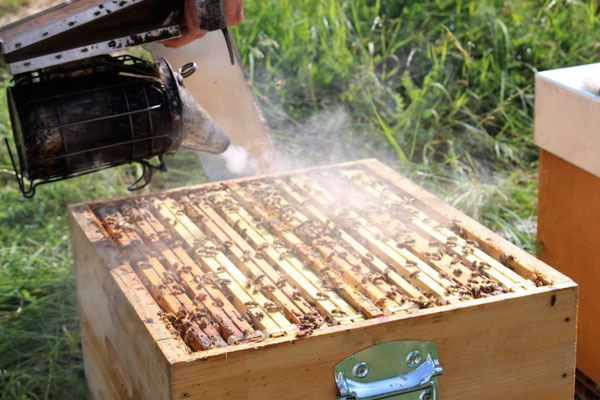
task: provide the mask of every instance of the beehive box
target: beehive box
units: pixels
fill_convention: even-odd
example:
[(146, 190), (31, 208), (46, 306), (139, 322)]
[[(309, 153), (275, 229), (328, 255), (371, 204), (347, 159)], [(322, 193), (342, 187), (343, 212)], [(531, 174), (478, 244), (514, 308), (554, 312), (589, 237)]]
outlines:
[(535, 118), (534, 142), (540, 147), (539, 174), (538, 238), (539, 244), (538, 257), (579, 283), (580, 296), (578, 326), (577, 369), (596, 382), (600, 384), (600, 293), (597, 289), (600, 282), (600, 253), (597, 249), (600, 242), (600, 179), (600, 136), (597, 131), (600, 120), (600, 95), (597, 88), (590, 87), (600, 79), (600, 64), (590, 64), (536, 73)]
[[(354, 354), (376, 344), (402, 340), (425, 341), (437, 344), (437, 358), (443, 370), (436, 388), (440, 399), (567, 399), (573, 397), (577, 287), (572, 281), (509, 243), (378, 162), (369, 160), (287, 173), (190, 187), (158, 194), (70, 206), (70, 220), (87, 380), (91, 399), (334, 399), (339, 395), (333, 366)], [(397, 356), (399, 365), (415, 364), (415, 357)], [(356, 367), (353, 371), (358, 382), (370, 371)], [(396, 354), (389, 354), (384, 364), (396, 364)], [(391, 365), (368, 365), (374, 371)]]

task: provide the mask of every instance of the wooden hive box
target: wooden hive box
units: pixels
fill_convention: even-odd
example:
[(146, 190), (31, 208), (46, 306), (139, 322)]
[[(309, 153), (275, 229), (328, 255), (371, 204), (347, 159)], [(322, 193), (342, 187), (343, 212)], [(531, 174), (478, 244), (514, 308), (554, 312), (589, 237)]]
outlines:
[[(535, 121), (535, 143), (540, 147), (539, 170), (538, 240), (539, 244), (538, 257), (579, 283), (580, 296), (578, 327), (577, 369), (597, 383), (600, 383), (600, 301), (600, 253), (597, 248), (600, 243), (600, 181), (600, 136), (597, 128), (600, 123), (600, 93), (587, 86), (586, 80), (595, 81), (600, 77), (600, 63), (540, 72), (536, 74)], [(589, 385), (597, 396), (600, 392), (595, 385)]]
[[(70, 206), (70, 222), (82, 332), (85, 369), (91, 399), (334, 399), (340, 395), (336, 382), (363, 390), (372, 379), (389, 379), (383, 384), (406, 392), (416, 376), (430, 366), (437, 382), (393, 398), (409, 399), (572, 399), (574, 385), (577, 284), (441, 201), (377, 161), (369, 160), (287, 173), (190, 187), (158, 194)], [(334, 374), (334, 367), (348, 357), (346, 375)], [(397, 342), (409, 347), (407, 353), (394, 353)], [(358, 351), (377, 348), (370, 359)], [(425, 342), (436, 344), (429, 351)]]

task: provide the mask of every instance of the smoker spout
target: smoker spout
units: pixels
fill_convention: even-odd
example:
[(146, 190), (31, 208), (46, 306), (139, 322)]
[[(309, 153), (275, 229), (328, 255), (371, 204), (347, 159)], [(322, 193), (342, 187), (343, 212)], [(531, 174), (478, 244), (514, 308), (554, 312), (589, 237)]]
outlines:
[(181, 86), (179, 88), (182, 105), (183, 133), (182, 147), (198, 151), (220, 154), (227, 150), (231, 142), (229, 138), (210, 116), (206, 110), (202, 107), (185, 87)]

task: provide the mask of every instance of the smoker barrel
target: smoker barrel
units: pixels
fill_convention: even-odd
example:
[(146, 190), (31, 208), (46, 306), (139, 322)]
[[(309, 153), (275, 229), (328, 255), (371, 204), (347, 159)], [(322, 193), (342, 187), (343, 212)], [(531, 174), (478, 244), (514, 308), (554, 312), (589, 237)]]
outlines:
[(20, 169), (21, 175), (32, 181), (36, 180), (53, 181), (67, 178), (109, 167), (175, 152), (181, 144), (181, 102), (174, 74), (165, 60), (152, 63), (128, 56), (116, 58), (101, 56), (78, 63), (69, 64), (18, 77), (15, 86), (8, 89), (8, 98)]

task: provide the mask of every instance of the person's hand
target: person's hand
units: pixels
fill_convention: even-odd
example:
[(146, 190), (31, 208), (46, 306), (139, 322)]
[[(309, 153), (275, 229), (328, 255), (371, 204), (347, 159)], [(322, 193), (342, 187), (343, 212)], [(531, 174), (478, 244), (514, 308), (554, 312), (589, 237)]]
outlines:
[[(185, 0), (184, 7), (184, 26), (182, 26), (182, 36), (177, 38), (165, 40), (161, 42), (165, 46), (173, 48), (177, 48), (185, 45), (195, 40), (204, 36), (199, 27), (199, 20), (195, 0)], [(224, 0), (225, 9), (228, 26), (234, 26), (240, 24), (244, 18), (243, 9), (244, 0)]]

